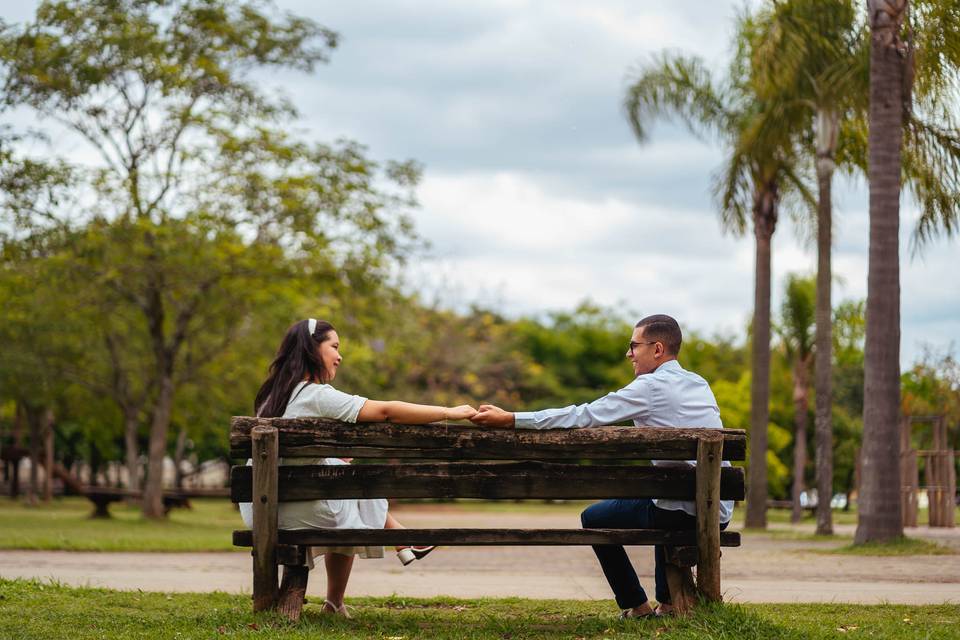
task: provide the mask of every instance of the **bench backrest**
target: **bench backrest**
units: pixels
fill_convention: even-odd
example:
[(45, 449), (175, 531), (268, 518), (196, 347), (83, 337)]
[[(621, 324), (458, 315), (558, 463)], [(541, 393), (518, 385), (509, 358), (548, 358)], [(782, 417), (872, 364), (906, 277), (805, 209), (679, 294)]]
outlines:
[[(231, 455), (240, 460), (251, 456), (251, 431), (256, 427), (275, 427), (278, 432), (278, 455), (282, 458), (309, 457), (343, 457), (400, 460), (405, 464), (380, 464), (279, 466), (277, 496), (278, 502), (327, 498), (438, 498), (539, 499), (664, 498), (694, 500), (696, 493), (696, 469), (691, 466), (639, 466), (622, 462), (639, 460), (684, 461), (696, 460), (699, 443), (704, 437), (722, 438), (722, 459), (743, 461), (747, 449), (744, 431), (724, 429), (608, 427), (581, 429), (534, 430), (496, 429), (457, 425), (400, 425), (380, 423), (354, 424), (321, 418), (262, 418), (234, 417), (230, 428)], [(253, 500), (253, 468), (239, 465), (231, 471), (231, 497), (236, 503)], [(726, 466), (720, 470), (720, 499), (740, 500), (744, 498), (743, 469)]]

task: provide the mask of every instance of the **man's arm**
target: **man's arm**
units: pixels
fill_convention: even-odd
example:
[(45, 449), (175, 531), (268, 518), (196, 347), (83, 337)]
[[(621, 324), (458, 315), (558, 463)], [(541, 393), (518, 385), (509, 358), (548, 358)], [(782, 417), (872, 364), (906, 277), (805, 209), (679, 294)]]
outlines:
[(554, 408), (533, 412), (509, 412), (492, 405), (480, 405), (478, 413), (470, 420), (476, 424), (486, 426), (542, 429), (551, 428), (578, 428), (614, 424), (643, 417), (648, 410), (649, 402), (646, 383), (638, 377), (628, 386), (588, 403), (560, 408)]

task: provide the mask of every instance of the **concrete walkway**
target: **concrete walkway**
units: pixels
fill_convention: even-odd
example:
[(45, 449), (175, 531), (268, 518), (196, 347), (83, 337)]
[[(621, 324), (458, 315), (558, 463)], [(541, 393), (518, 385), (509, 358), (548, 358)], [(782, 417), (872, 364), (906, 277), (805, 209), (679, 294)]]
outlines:
[[(726, 600), (738, 602), (818, 602), (927, 604), (960, 603), (960, 555), (881, 557), (825, 555), (817, 552), (843, 543), (787, 539), (775, 534), (745, 534), (743, 547), (723, 550), (723, 587)], [(508, 596), (575, 599), (611, 599), (611, 595), (590, 548), (577, 547), (459, 547), (440, 550), (406, 568), (390, 553), (383, 559), (357, 561), (347, 594), (355, 596), (401, 594), (415, 597), (445, 595), (456, 597)], [(107, 553), (0, 551), (0, 576), (50, 579), (73, 585), (156, 591), (205, 591), (250, 592), (250, 553)], [(404, 509), (396, 514), (407, 526), (424, 527), (454, 526), (473, 527), (577, 527), (576, 514), (510, 514)], [(653, 596), (652, 549), (641, 547), (629, 550), (644, 585)], [(908, 535), (933, 538), (960, 551), (960, 531), (916, 529)], [(325, 589), (321, 568), (312, 578), (308, 594), (321, 597)], [(838, 527), (840, 534), (853, 532), (844, 527)]]

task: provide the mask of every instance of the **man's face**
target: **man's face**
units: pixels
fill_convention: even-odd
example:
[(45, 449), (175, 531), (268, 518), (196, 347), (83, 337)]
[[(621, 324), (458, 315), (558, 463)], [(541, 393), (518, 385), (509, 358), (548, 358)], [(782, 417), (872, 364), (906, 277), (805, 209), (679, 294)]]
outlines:
[(664, 361), (665, 351), (663, 343), (651, 340), (643, 335), (645, 330), (641, 327), (634, 329), (626, 356), (632, 363), (635, 375), (641, 375), (653, 372)]

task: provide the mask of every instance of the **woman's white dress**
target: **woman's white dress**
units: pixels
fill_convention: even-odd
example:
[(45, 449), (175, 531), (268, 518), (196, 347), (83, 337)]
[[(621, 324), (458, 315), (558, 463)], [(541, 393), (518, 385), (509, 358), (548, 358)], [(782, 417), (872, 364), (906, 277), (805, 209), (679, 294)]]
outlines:
[[(385, 523), (388, 507), (386, 499), (343, 499), (287, 502), (281, 503), (278, 508), (278, 529), (330, 528), (382, 529)], [(322, 417), (355, 423), (366, 398), (341, 392), (329, 385), (303, 382), (293, 389), (290, 401), (282, 417), (286, 418), (303, 417)], [(313, 547), (313, 557), (328, 552), (350, 555), (358, 554), (366, 558), (383, 558), (383, 547)], [(287, 466), (300, 465), (341, 465), (349, 463), (337, 458), (281, 458), (278, 464)], [(246, 526), (252, 527), (252, 503), (240, 503), (239, 508)]]

